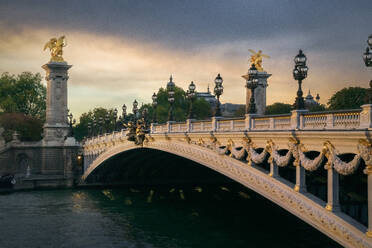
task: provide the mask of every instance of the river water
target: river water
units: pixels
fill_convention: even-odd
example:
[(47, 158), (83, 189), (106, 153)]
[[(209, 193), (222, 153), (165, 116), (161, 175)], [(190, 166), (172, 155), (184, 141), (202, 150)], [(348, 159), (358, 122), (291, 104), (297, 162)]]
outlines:
[(76, 248), (117, 247), (202, 248), (275, 247), (339, 247), (336, 243), (310, 226), (258, 195), (239, 185), (177, 186), (168, 186), (121, 188), (106, 188), (58, 190), (23, 191), (0, 195), (0, 248), (16, 248), (57, 247)]

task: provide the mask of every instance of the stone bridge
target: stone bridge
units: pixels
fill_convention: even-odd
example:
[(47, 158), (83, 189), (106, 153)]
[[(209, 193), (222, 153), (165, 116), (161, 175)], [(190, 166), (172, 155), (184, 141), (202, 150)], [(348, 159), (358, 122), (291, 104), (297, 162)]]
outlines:
[[(296, 110), (287, 115), (265, 116), (252, 115), (248, 114), (245, 118), (225, 119), (217, 117), (205, 121), (189, 120), (182, 122), (168, 122), (164, 124), (151, 123), (151, 129), (142, 145), (136, 145), (132, 142), (127, 140), (128, 131), (124, 130), (87, 139), (84, 144), (84, 174), (81, 180), (87, 180), (97, 168), (110, 158), (127, 151), (135, 149), (154, 149), (177, 155), (196, 162), (222, 174), (242, 184), (287, 210), (346, 247), (372, 247), (372, 164), (371, 133), (371, 105), (363, 105), (361, 110), (351, 110), (347, 111), (312, 113)], [(349, 175), (355, 172), (361, 163), (368, 178), (368, 228), (341, 211), (339, 201), (339, 175)], [(306, 190), (305, 171), (313, 171), (327, 169), (327, 200), (324, 201), (311, 194)], [(296, 169), (295, 183), (285, 180), (279, 173), (279, 168), (293, 163)], [(270, 171), (262, 170), (259, 165), (264, 162), (270, 163)], [(350, 159), (343, 158), (346, 153)], [(311, 151), (314, 156), (309, 156)]]

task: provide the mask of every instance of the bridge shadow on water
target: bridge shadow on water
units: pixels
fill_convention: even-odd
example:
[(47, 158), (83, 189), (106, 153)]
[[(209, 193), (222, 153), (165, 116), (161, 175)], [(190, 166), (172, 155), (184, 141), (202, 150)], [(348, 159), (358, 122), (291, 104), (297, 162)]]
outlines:
[[(197, 163), (178, 156), (160, 151), (148, 149), (135, 149), (118, 155), (106, 161), (93, 172), (87, 179), (89, 184), (101, 185), (100, 193), (90, 193), (93, 198), (101, 199), (95, 203), (106, 205), (109, 200), (109, 205), (114, 204), (115, 211), (127, 211), (132, 208), (134, 221), (133, 225), (145, 232), (154, 232), (159, 236), (167, 238), (169, 243), (159, 240), (150, 235), (148, 242), (156, 244), (155, 247), (318, 247), (340, 247), (339, 245), (309, 225), (275, 204), (249, 189), (214, 171)], [(290, 177), (291, 168), (289, 172), (281, 171), (282, 177)], [(132, 233), (135, 239), (142, 239), (139, 233)]]

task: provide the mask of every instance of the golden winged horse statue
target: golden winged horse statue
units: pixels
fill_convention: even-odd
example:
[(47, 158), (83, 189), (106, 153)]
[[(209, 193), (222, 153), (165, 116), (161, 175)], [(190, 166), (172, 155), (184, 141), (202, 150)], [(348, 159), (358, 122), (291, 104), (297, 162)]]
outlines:
[(51, 55), (50, 63), (51, 62), (65, 62), (62, 56), (63, 54), (63, 47), (67, 46), (67, 43), (64, 35), (58, 38), (52, 38), (46, 43), (44, 47), (44, 51), (48, 48), (49, 48)]
[(250, 59), (251, 63), (251, 64), (255, 64), (256, 69), (261, 72), (263, 71), (262, 62), (262, 58), (270, 58), (270, 56), (261, 53), (263, 52), (260, 50), (257, 52), (251, 49), (248, 49), (252, 54)]

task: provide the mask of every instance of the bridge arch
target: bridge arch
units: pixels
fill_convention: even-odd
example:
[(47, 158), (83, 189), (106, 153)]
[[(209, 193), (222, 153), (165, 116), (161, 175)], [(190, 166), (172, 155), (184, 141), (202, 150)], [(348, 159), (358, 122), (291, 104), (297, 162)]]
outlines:
[[(131, 142), (120, 142), (116, 144), (112, 144), (105, 148), (92, 162), (85, 172), (82, 178), (84, 180), (97, 168), (109, 159), (121, 153), (135, 149), (146, 148), (158, 150), (176, 155), (190, 160), (207, 167), (239, 183), (263, 196), (314, 227), (339, 243), (347, 247), (369, 247), (364, 236), (363, 230), (364, 226), (342, 213), (335, 214), (325, 209), (326, 203), (319, 199), (315, 199), (308, 193), (301, 193), (293, 190), (293, 185), (289, 182), (271, 177), (265, 173), (250, 166), (248, 164), (228, 156), (222, 155), (204, 146), (179, 140), (154, 139), (148, 141), (142, 146), (138, 146)], [(89, 151), (85, 156), (90, 156)]]

